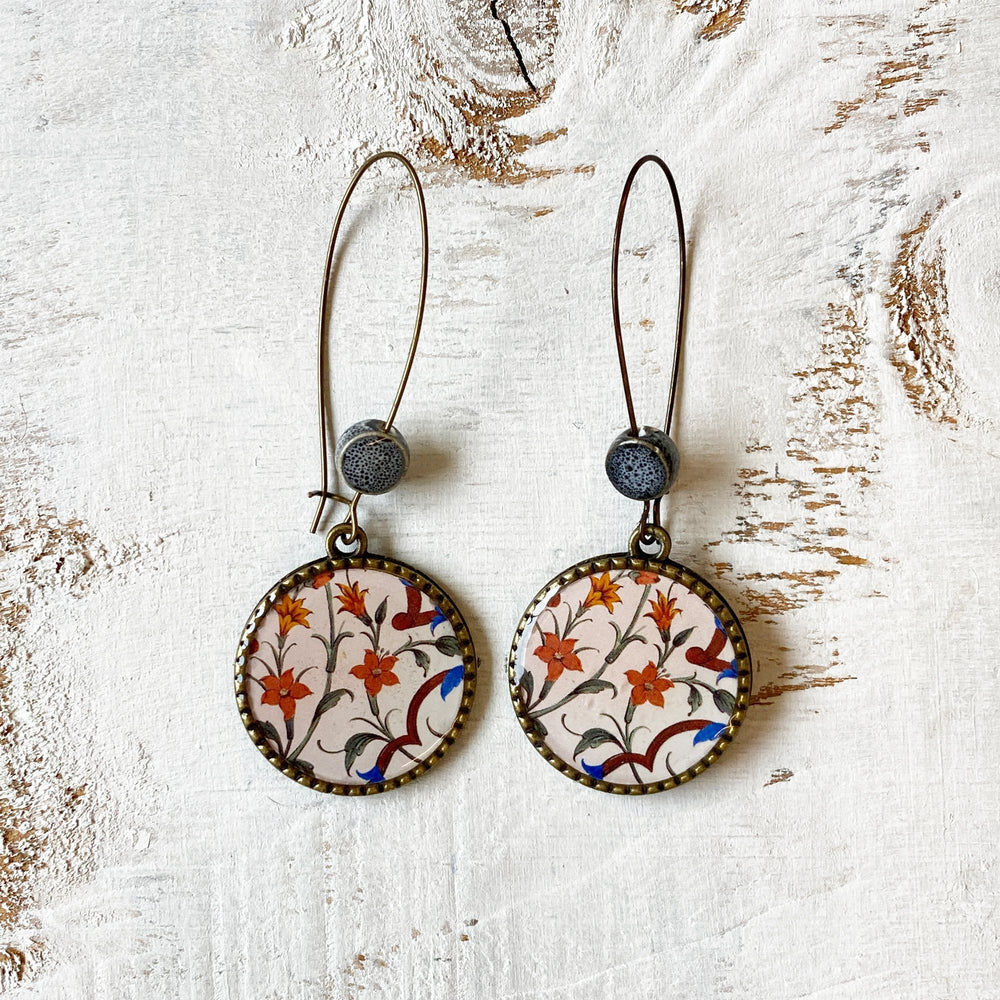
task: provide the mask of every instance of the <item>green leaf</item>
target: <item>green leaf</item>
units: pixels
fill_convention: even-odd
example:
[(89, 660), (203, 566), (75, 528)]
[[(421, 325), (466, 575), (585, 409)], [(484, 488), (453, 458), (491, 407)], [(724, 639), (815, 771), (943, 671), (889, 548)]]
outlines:
[(621, 655), (630, 643), (634, 642), (647, 643), (647, 639), (640, 634), (636, 633), (625, 638), (619, 641), (605, 657), (605, 662), (609, 664), (614, 663)]
[(534, 689), (534, 678), (532, 673), (526, 670), (522, 675), (520, 683), (523, 693), (523, 700), (526, 705), (530, 704)]
[(388, 597), (385, 597), (375, 612), (374, 619), (377, 624), (381, 624), (386, 620)]
[(315, 769), (313, 764), (307, 761), (300, 759), (295, 759), (293, 766), (311, 775), (313, 774)]
[(418, 648), (410, 650), (414, 656), (417, 666), (421, 668), (425, 675), (430, 665), (430, 658), (424, 650)]
[(684, 644), (690, 636), (694, 630), (694, 627), (690, 627), (683, 630), (673, 639), (673, 647), (678, 647)]
[(605, 690), (611, 690), (615, 692), (615, 696), (617, 696), (617, 689), (611, 682), (598, 678), (592, 678), (582, 682), (574, 690), (574, 694), (595, 693), (599, 693)]
[(697, 687), (691, 685), (689, 688), (689, 692), (687, 700), (690, 707), (689, 716), (703, 704), (703, 696)]
[(538, 719), (531, 719), (534, 727), (542, 738), (546, 737), (548, 733), (547, 727)]
[(273, 742), (280, 747), (280, 738), (276, 727), (269, 721), (257, 722), (258, 731), (267, 739)]
[(613, 735), (608, 731), (602, 728), (591, 728), (584, 732), (574, 751), (574, 757), (579, 756), (583, 752), (589, 749), (595, 748), (605, 743), (614, 741)]
[(728, 716), (732, 715), (736, 706), (736, 702), (735, 698), (730, 692), (720, 689), (716, 689), (713, 693), (713, 700), (718, 710)]
[(435, 646), (438, 651), (449, 657), (462, 656), (462, 648), (456, 636), (452, 635), (446, 635), (436, 639)]
[(353, 702), (354, 696), (350, 690), (346, 689), (338, 689), (329, 692), (322, 697), (315, 711), (317, 717), (321, 715), (338, 704), (338, 703), (344, 695), (348, 695)]
[(349, 631), (342, 631), (336, 637), (332, 644), (326, 640), (323, 636), (317, 634), (316, 637), (322, 641), (327, 651), (327, 658), (326, 673), (333, 673), (336, 667), (338, 650), (341, 643), (348, 639), (353, 638), (354, 633)]
[(335, 670), (336, 660), (335, 649), (327, 639), (322, 635), (314, 632), (312, 637), (319, 640), (324, 646), (326, 654), (326, 665), (325, 669), (327, 673), (331, 673)]
[(345, 769), (349, 772), (358, 758), (363, 752), (367, 745), (378, 738), (376, 734), (364, 732), (360, 732), (352, 735), (346, 742), (345, 747), (346, 754), (345, 761)]

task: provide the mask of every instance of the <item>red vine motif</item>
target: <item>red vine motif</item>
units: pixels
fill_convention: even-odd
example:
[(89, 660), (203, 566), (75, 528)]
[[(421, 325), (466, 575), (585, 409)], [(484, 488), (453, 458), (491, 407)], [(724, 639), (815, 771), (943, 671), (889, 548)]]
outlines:
[(430, 624), (434, 619), (438, 609), (423, 612), (419, 612), (422, 602), (422, 594), (414, 588), (410, 587), (406, 590), (407, 604), (406, 611), (398, 613), (392, 618), (392, 627), (400, 632)]
[(687, 649), (685, 655), (688, 662), (704, 668), (718, 672), (723, 672), (731, 667), (731, 662), (718, 659), (719, 652), (721, 653), (727, 642), (726, 634), (721, 628), (717, 628), (711, 640), (706, 648), (692, 647)]
[(713, 724), (708, 720), (692, 720), (680, 721), (660, 731), (651, 741), (644, 754), (640, 754), (634, 751), (620, 753), (605, 760), (601, 766), (601, 776), (611, 773), (618, 768), (626, 764), (638, 764), (648, 771), (652, 771), (656, 756), (662, 746), (672, 737), (684, 732), (699, 732), (704, 728)]
[(378, 756), (375, 767), (380, 773), (384, 774), (395, 753), (408, 746), (419, 745), (420, 739), (418, 732), (418, 712), (425, 699), (438, 687), (444, 685), (450, 671), (441, 671), (422, 684), (410, 703), (407, 714), (407, 728), (405, 733), (386, 744)]

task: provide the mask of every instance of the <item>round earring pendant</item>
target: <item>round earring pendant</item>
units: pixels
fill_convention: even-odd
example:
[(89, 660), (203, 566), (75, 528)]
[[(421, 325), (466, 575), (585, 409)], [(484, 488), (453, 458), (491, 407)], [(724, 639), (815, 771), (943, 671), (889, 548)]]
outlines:
[(321, 559), (301, 567), (276, 584), (256, 607), (242, 634), (235, 666), (236, 697), (241, 716), (254, 745), (286, 776), (319, 791), (350, 795), (369, 794), (397, 787), (420, 775), (441, 758), (466, 722), (474, 694), (477, 663), (472, 640), (461, 614), (445, 592), (431, 580), (405, 564), (368, 554)]
[(566, 776), (602, 791), (627, 794), (658, 792), (689, 781), (714, 763), (733, 739), (749, 705), (751, 661), (743, 628), (724, 599), (700, 577), (677, 563), (621, 554), (598, 557), (573, 566), (546, 585), (524, 613), (515, 635), (508, 663), (510, 694), (522, 728), (540, 754)]

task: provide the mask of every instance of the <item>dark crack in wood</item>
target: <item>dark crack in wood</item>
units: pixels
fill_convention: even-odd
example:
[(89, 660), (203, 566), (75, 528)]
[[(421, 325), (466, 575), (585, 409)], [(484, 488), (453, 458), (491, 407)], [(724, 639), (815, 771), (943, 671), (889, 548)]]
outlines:
[(497, 0), (490, 0), (490, 12), (493, 19), (498, 21), (502, 26), (507, 40), (515, 56), (520, 73), (529, 88), (533, 93), (538, 91), (531, 79), (519, 48), (514, 38), (509, 22), (500, 16), (498, 11)]

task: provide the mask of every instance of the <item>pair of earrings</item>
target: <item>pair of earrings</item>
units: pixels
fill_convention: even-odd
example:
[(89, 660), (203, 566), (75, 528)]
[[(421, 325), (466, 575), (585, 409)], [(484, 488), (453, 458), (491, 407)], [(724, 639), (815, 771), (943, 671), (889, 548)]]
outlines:
[[(382, 152), (366, 160), (350, 183), (337, 213), (326, 257), (318, 338), (321, 486), (311, 530), (317, 531), (327, 502), (338, 503), (347, 513), (326, 535), (326, 556), (302, 566), (275, 584), (255, 608), (241, 635), (234, 673), (238, 708), (249, 735), (265, 757), (288, 777), (319, 791), (359, 796), (395, 788), (420, 775), (442, 757), (464, 726), (473, 700), (478, 663), (468, 628), (453, 600), (432, 579), (402, 562), (370, 553), (357, 513), (360, 497), (392, 490), (406, 472), (410, 452), (393, 425), (417, 349), (426, 297), (428, 254), (427, 219), (422, 187), (411, 163), (397, 152)], [(679, 196), (671, 173), (660, 158), (648, 154), (634, 164), (623, 189), (615, 229), (612, 262), (612, 317), (630, 426), (613, 441), (604, 468), (616, 490), (644, 505), (626, 552), (584, 560), (552, 579), (532, 601), (517, 627), (508, 662), (510, 693), (521, 727), (542, 756), (570, 778), (600, 790), (632, 794), (659, 791), (690, 780), (713, 763), (731, 742), (749, 703), (751, 664), (745, 636), (733, 610), (707, 582), (669, 558), (670, 538), (661, 524), (660, 503), (677, 478), (679, 455), (670, 436), (685, 317), (685, 239)], [(416, 322), (396, 396), (385, 419), (355, 422), (338, 439), (334, 455), (339, 477), (354, 492), (350, 497), (329, 491), (325, 373), (330, 278), (337, 238), (349, 200), (364, 172), (381, 159), (395, 159), (406, 168), (417, 196), (422, 240), (422, 266)], [(663, 430), (637, 425), (619, 319), (618, 264), (622, 224), (634, 177), (647, 161), (661, 167), (669, 183), (678, 227), (680, 283), (669, 402)]]

